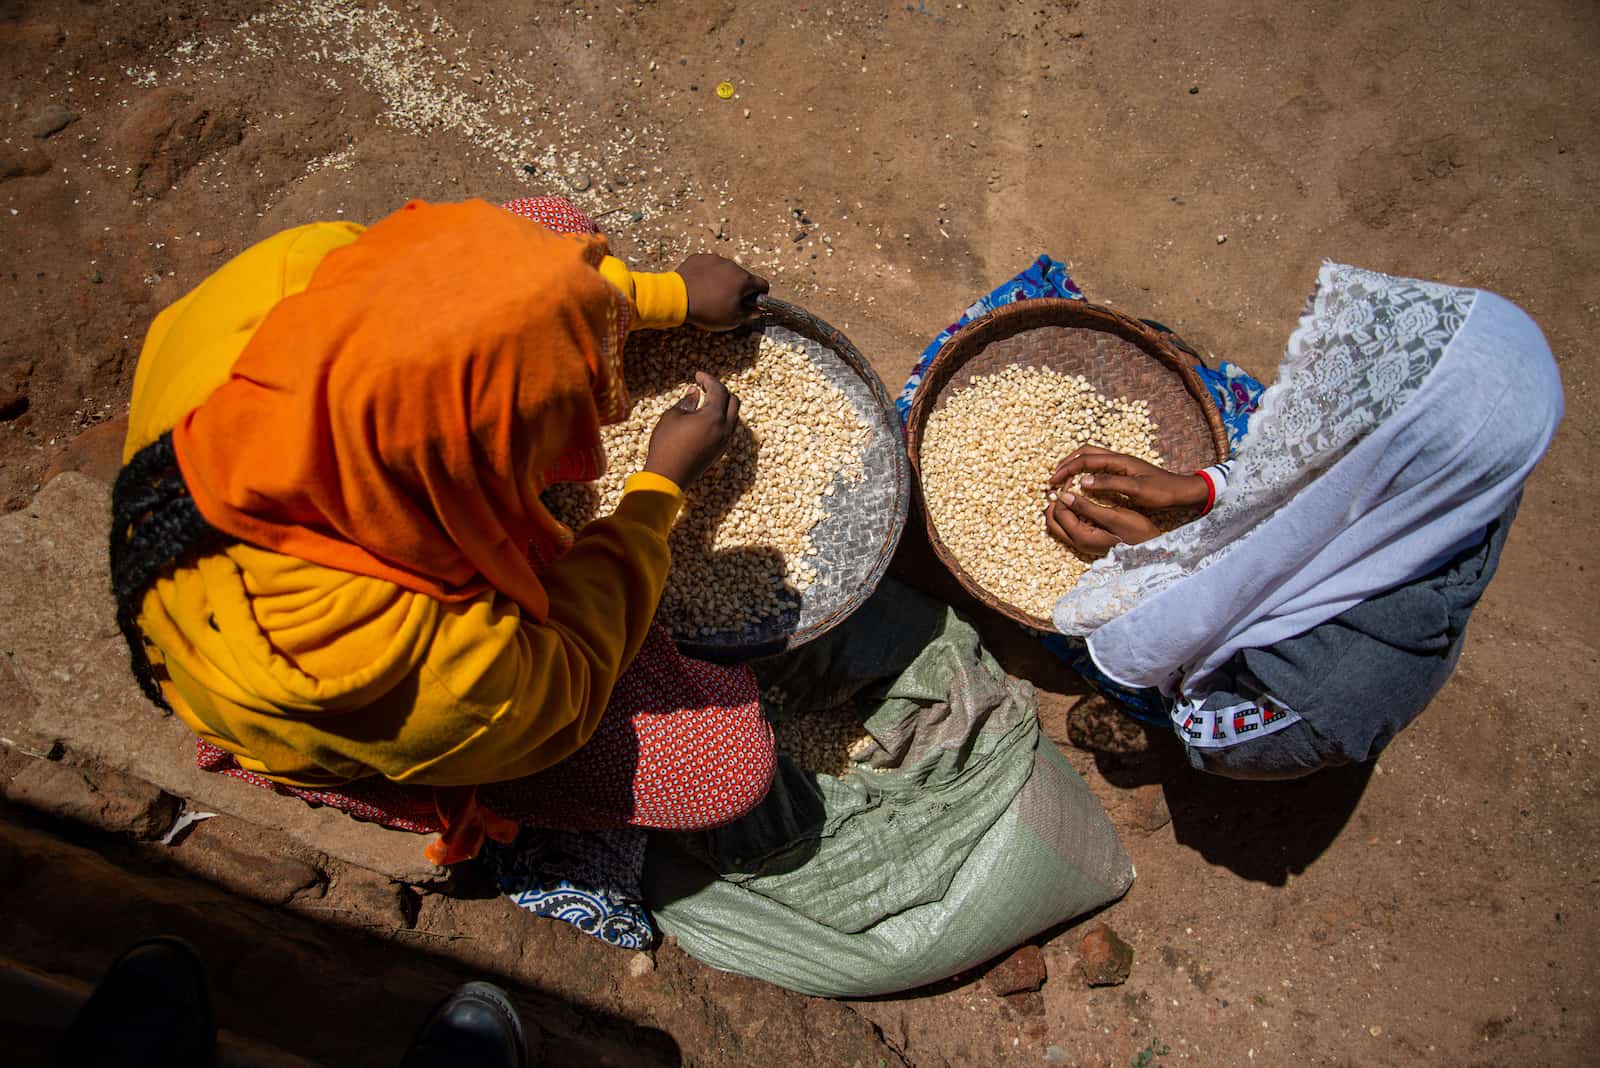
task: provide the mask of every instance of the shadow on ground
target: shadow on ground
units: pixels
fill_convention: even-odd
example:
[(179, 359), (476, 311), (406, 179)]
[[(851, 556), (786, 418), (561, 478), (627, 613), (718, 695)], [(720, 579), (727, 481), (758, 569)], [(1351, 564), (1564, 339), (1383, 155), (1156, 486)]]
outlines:
[[(236, 1043), (224, 1063), (254, 1063), (263, 1051), (320, 1064), (395, 1065), (433, 1004), (458, 985), (472, 979), (489, 979), (507, 988), (521, 1011), (535, 1064), (674, 1065), (683, 1061), (673, 1036), (550, 993), (511, 976), (476, 973), (424, 941), (451, 941), (418, 929), (385, 938), (246, 901), (206, 882), (169, 870), (114, 836), (82, 832), (6, 804), (0, 807), (0, 884), (7, 887), (5, 908), (0, 910), (0, 1018), (12, 1063), (51, 1063), (54, 1043), (82, 998), (124, 948), (152, 934), (175, 934), (195, 944), (208, 967), (218, 1024)], [(240, 1056), (239, 1045), (258, 1051), (256, 1057)]]

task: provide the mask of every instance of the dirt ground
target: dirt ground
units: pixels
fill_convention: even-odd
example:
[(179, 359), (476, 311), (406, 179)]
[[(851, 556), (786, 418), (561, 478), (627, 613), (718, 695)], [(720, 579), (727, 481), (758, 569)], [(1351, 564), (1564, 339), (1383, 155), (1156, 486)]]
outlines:
[[(0, 2), (0, 500), (19, 507), (76, 433), (124, 411), (141, 337), (153, 314), (251, 241), (313, 218), (375, 219), (408, 199), (565, 192), (597, 216), (635, 266), (667, 269), (697, 249), (733, 255), (849, 334), (894, 390), (926, 341), (976, 296), (1045, 252), (1067, 261), (1089, 297), (1168, 322), (1197, 344), (1268, 378), (1323, 258), (1492, 289), (1522, 304), (1545, 329), (1566, 378), (1568, 419), (1528, 492), (1498, 579), (1477, 611), (1461, 669), (1430, 711), (1371, 767), (1277, 787), (1210, 781), (1186, 772), (1171, 744), (1110, 720), (998, 619), (983, 624), (1011, 668), (1042, 687), (1042, 714), (1124, 831), (1140, 876), (1130, 896), (1101, 915), (1136, 951), (1126, 984), (1088, 990), (1070, 974), (1079, 926), (1039, 939), (1051, 977), (1039, 993), (996, 998), (977, 975), (900, 997), (848, 1005), (908, 1064), (1586, 1064), (1599, 1044), (1596, 761), (1587, 732), (1600, 674), (1594, 588), (1596, 358), (1586, 342), (1600, 324), (1600, 242), (1592, 200), (1600, 136), (1600, 10), (1587, 0), (1286, 3), (1240, 0), (849, 4), (416, 2), (363, 6), (328, 0), (221, 0), (212, 4)], [(685, 1020), (704, 1020), (760, 984), (729, 985), (678, 955), (671, 988)], [(816, 1014), (784, 1010), (762, 1026), (801, 1035)], [(672, 1034), (679, 1016), (657, 1004), (639, 1024)]]

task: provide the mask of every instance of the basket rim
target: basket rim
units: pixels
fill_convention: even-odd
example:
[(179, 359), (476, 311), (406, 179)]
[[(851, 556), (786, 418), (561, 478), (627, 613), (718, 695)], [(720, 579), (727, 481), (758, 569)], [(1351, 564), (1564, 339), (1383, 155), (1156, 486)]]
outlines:
[(947, 341), (926, 369), (908, 412), (905, 429), (908, 460), (916, 481), (918, 501), (933, 552), (967, 592), (1008, 619), (1035, 630), (1054, 631), (1052, 621), (1032, 615), (986, 590), (963, 568), (938, 534), (923, 488), (920, 452), (925, 425), (947, 383), (970, 361), (991, 344), (1034, 326), (1054, 325), (1098, 329), (1119, 335), (1178, 375), (1190, 397), (1201, 407), (1218, 463), (1230, 457), (1229, 437), (1216, 407), (1187, 356), (1170, 339), (1177, 335), (1164, 333), (1121, 311), (1080, 299), (1038, 298), (1018, 301), (993, 309), (963, 327)]
[[(909, 520), (914, 481), (908, 452), (897, 443), (890, 451), (894, 483), (894, 510), (878, 554), (856, 591), (825, 615), (802, 628), (789, 632), (780, 646), (775, 639), (770, 646), (707, 643), (674, 638), (685, 654), (724, 659), (732, 655), (764, 656), (797, 649), (839, 625), (862, 606), (881, 583), (898, 548)], [(857, 348), (841, 331), (801, 306), (762, 293), (754, 303), (759, 316), (740, 330), (760, 334), (769, 326), (782, 326), (832, 351), (866, 384), (873, 396), (877, 424), (896, 435), (901, 431), (898, 412), (884, 382)]]

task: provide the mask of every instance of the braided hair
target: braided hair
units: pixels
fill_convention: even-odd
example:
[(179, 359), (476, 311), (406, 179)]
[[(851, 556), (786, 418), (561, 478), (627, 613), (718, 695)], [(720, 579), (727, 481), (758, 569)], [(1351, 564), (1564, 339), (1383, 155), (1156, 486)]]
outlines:
[(156, 679), (137, 620), (147, 590), (158, 577), (186, 560), (227, 543), (227, 537), (203, 518), (182, 478), (169, 432), (136, 453), (120, 472), (113, 487), (112, 502), (113, 521), (110, 542), (110, 568), (118, 625), (128, 646), (133, 674), (147, 698), (166, 710), (172, 711)]

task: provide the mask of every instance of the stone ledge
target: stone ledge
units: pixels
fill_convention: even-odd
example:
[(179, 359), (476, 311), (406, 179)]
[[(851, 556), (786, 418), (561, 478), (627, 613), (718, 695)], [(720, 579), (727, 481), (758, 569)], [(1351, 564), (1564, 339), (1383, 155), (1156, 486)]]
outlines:
[(106, 553), (110, 503), (109, 489), (102, 482), (69, 470), (50, 480), (27, 507), (0, 517), (0, 558), (10, 562), (9, 580), (0, 585), (0, 648), (8, 668), (0, 688), (11, 692), (0, 711), (0, 732), (13, 739), (26, 739), (29, 752), (58, 746), (69, 762), (92, 762), (117, 770), (187, 801), (191, 807), (225, 813), (262, 827), (275, 829), (311, 849), (400, 882), (423, 885), (441, 882), (448, 874), (423, 858), (427, 837), (379, 827), (196, 768), (193, 736), (182, 723), (146, 702), (128, 670), (126, 649), (116, 627)]

